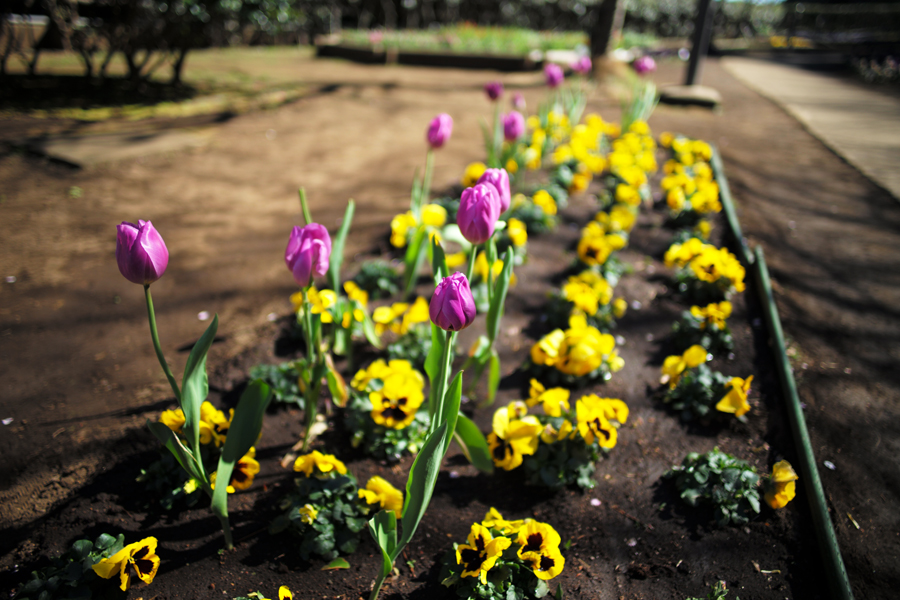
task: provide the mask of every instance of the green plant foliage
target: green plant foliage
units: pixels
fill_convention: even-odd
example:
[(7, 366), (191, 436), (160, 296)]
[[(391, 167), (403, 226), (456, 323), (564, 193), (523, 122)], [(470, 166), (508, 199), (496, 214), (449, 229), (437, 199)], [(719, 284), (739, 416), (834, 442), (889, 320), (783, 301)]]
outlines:
[[(167, 511), (171, 510), (179, 503), (183, 501), (186, 507), (194, 507), (202, 496), (202, 491), (200, 487), (196, 487), (189, 492), (185, 487), (190, 478), (186, 472), (180, 466), (171, 452), (161, 449), (160, 458), (152, 463), (145, 469), (141, 469), (141, 473), (135, 481), (144, 484), (146, 494), (141, 495), (146, 507), (156, 503)], [(204, 446), (201, 451), (205, 468), (209, 471), (214, 470), (218, 457), (213, 457)]]
[(677, 351), (681, 352), (694, 345), (704, 346), (712, 354), (718, 356), (726, 354), (732, 350), (734, 343), (730, 328), (726, 325), (720, 328), (717, 324), (708, 323), (702, 318), (695, 316), (689, 311), (684, 311), (680, 319), (673, 324), (673, 340)]
[(430, 323), (423, 323), (412, 326), (405, 334), (401, 335), (392, 343), (388, 344), (387, 350), (389, 360), (402, 359), (408, 360), (417, 370), (423, 370), (426, 359), (432, 347), (432, 343)]
[(124, 534), (114, 537), (104, 533), (99, 536), (95, 542), (84, 539), (74, 542), (70, 549), (60, 556), (53, 558), (50, 565), (38, 571), (33, 571), (29, 580), (22, 586), (14, 597), (17, 600), (89, 600), (97, 590), (97, 585), (104, 581), (94, 573), (92, 567), (103, 559), (111, 556), (124, 548)]
[(668, 388), (665, 394), (664, 401), (672, 406), (676, 410), (681, 411), (682, 420), (688, 421), (697, 418), (702, 419), (709, 416), (710, 412), (715, 410), (715, 405), (727, 392), (727, 385), (731, 378), (717, 371), (713, 371), (704, 363), (693, 369), (687, 369), (680, 378), (675, 388)]
[[(423, 404), (410, 425), (401, 429), (393, 429), (375, 423), (371, 417), (372, 405), (368, 398), (368, 394), (353, 390), (344, 414), (346, 431), (352, 432), (351, 445), (356, 448), (361, 447), (366, 454), (375, 458), (396, 461), (406, 454), (415, 454), (422, 446), (427, 436), (429, 419), (427, 405)], [(377, 379), (373, 383), (377, 385)]]
[(260, 364), (251, 368), (248, 375), (252, 379), (261, 379), (271, 387), (273, 398), (276, 402), (299, 405), (300, 409), (304, 407), (304, 399), (301, 393), (299, 385), (300, 373), (295, 362), (286, 362), (279, 365)]
[[(584, 490), (594, 489), (596, 483), (593, 479), (595, 464), (600, 459), (600, 448), (596, 442), (588, 445), (580, 435), (572, 439), (568, 439), (549, 444), (541, 443), (533, 455), (524, 457), (522, 465), (529, 483), (557, 490), (573, 484)], [(558, 429), (562, 422), (562, 418), (546, 419)]]
[[(724, 581), (719, 581), (712, 585), (711, 586), (712, 590), (703, 598), (688, 598), (685, 600), (725, 600), (727, 595), (727, 589)], [(736, 596), (735, 600), (740, 600), (740, 598)]]
[(397, 270), (390, 262), (383, 260), (375, 260), (363, 263), (357, 275), (352, 279), (360, 288), (368, 293), (371, 299), (382, 299), (396, 296), (400, 291), (400, 276)]
[(665, 477), (674, 479), (681, 498), (690, 506), (695, 507), (701, 504), (706, 504), (714, 507), (716, 523), (721, 526), (745, 524), (752, 517), (760, 512), (760, 503), (758, 486), (759, 476), (754, 468), (745, 461), (738, 459), (716, 448), (704, 454), (690, 453), (684, 459), (681, 466), (675, 467), (666, 473)]
[[(299, 553), (302, 559), (307, 560), (316, 555), (329, 562), (341, 554), (352, 554), (359, 544), (359, 534), (366, 526), (367, 505), (359, 498), (357, 481), (350, 473), (327, 477), (299, 477), (295, 480), (296, 486), (279, 505), (285, 512), (270, 523), (269, 531), (274, 534), (289, 530), (300, 538)], [(310, 506), (317, 512), (311, 523), (301, 510), (306, 506)]]

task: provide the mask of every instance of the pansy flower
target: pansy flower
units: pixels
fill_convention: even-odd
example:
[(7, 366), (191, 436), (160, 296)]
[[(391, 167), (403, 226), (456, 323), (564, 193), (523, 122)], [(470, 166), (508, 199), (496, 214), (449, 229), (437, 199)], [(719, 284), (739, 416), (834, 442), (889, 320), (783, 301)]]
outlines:
[(539, 579), (546, 580), (554, 578), (562, 571), (565, 561), (559, 550), (560, 536), (552, 527), (544, 523), (531, 521), (519, 529), (516, 541), (520, 547), (517, 554), (519, 558), (530, 565), (534, 573)]
[(347, 473), (347, 468), (342, 462), (332, 455), (327, 455), (323, 454), (318, 451), (312, 451), (314, 452), (298, 457), (295, 461), (293, 469), (296, 472), (301, 472), (308, 477), (312, 476), (314, 471), (318, 471), (317, 475), (328, 475), (332, 473), (337, 473), (342, 475)]
[(738, 377), (733, 377), (727, 384), (728, 391), (724, 397), (716, 404), (716, 409), (722, 412), (733, 413), (736, 417), (740, 417), (749, 412), (751, 407), (747, 400), (753, 378), (751, 375), (745, 379)]
[(381, 509), (393, 511), (398, 519), (400, 518), (403, 506), (403, 493), (384, 479), (378, 476), (373, 476), (367, 483), (365, 487), (358, 490), (359, 497), (371, 505), (379, 505)]
[(413, 420), (424, 399), (423, 388), (416, 380), (402, 373), (397, 373), (385, 378), (383, 387), (379, 390), (370, 392), (369, 397), (372, 407), (371, 418), (379, 425), (394, 429), (402, 429), (408, 426)]
[(492, 425), (492, 431), (488, 436), (489, 449), (495, 465), (506, 470), (511, 470), (521, 465), (524, 455), (532, 455), (537, 449), (540, 433), (543, 428), (537, 418), (530, 415), (522, 416), (520, 408), (515, 402), (510, 405), (497, 410), (494, 415)]
[[(260, 472), (260, 465), (255, 459), (256, 452), (254, 447), (251, 447), (247, 454), (242, 457), (235, 465), (232, 473), (231, 480), (227, 488), (227, 493), (233, 493), (237, 490), (246, 490), (251, 486), (256, 474)], [(213, 472), (210, 479), (211, 487), (215, 489), (217, 473)]]
[(616, 421), (623, 424), (628, 417), (628, 408), (622, 401), (617, 399), (601, 398), (592, 394), (579, 399), (576, 404), (576, 414), (579, 432), (587, 444), (592, 444), (596, 440), (601, 448), (609, 449), (615, 446), (617, 442), (617, 427), (610, 421)]
[(670, 388), (674, 389), (679, 381), (682, 374), (687, 368), (694, 368), (706, 362), (709, 358), (709, 352), (702, 346), (698, 345), (694, 345), (689, 348), (681, 355), (673, 355), (666, 358), (661, 369), (661, 384), (669, 383)]
[(467, 539), (467, 544), (458, 545), (456, 549), (457, 564), (463, 565), (462, 577), (478, 577), (483, 584), (487, 583), (486, 575), (503, 553), (512, 543), (510, 539), (505, 537), (494, 538), (488, 528), (476, 523), (472, 527)]
[(570, 391), (563, 388), (558, 387), (547, 390), (544, 385), (535, 379), (530, 379), (529, 399), (526, 404), (533, 407), (539, 403), (542, 403), (545, 414), (552, 417), (560, 417), (563, 411), (568, 411), (570, 407), (569, 402)]
[(486, 514), (481, 524), (489, 529), (493, 529), (505, 535), (514, 534), (527, 522), (531, 521), (531, 519), (517, 520), (505, 520), (500, 512), (496, 508), (491, 507)]
[(772, 475), (769, 481), (768, 488), (765, 495), (765, 499), (770, 506), (774, 509), (782, 508), (795, 497), (796, 491), (796, 481), (798, 477), (790, 463), (783, 459), (774, 465)]
[(156, 537), (149, 537), (139, 542), (128, 545), (112, 556), (104, 559), (92, 566), (95, 573), (102, 578), (109, 579), (118, 573), (120, 577), (120, 589), (124, 591), (128, 590), (133, 573), (142, 581), (147, 584), (152, 583), (160, 564), (160, 560), (156, 553), (157, 541)]

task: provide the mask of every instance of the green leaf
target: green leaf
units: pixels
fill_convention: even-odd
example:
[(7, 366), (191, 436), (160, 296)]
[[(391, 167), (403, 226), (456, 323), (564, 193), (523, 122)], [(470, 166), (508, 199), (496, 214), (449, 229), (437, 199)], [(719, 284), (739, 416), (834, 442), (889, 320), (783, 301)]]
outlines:
[(449, 270), (446, 261), (445, 253), (441, 245), (437, 240), (437, 236), (432, 238), (432, 267), (435, 286), (439, 284), (443, 278), (449, 276)]
[(344, 257), (344, 250), (345, 244), (353, 218), (355, 210), (355, 203), (351, 198), (348, 202), (340, 229), (337, 234), (332, 243), (332, 250), (328, 272), (328, 276), (333, 290), (337, 293), (339, 289), (340, 281), (340, 271)]
[(377, 513), (368, 523), (369, 530), (380, 550), (381, 550), (383, 562), (380, 576), (384, 579), (392, 570), (394, 553), (397, 548), (397, 543), (396, 516), (393, 511), (383, 510)]
[(454, 433), (454, 438), (460, 446), (464, 454), (471, 464), (481, 471), (487, 473), (492, 473), (494, 468), (489, 449), (486, 439), (476, 425), (469, 418), (462, 414), (459, 414)]
[(206, 361), (208, 352), (216, 335), (218, 324), (218, 318), (216, 314), (211, 323), (202, 336), (195, 344), (191, 351), (186, 364), (182, 384), (182, 407), (185, 418), (184, 429), (187, 433), (191, 448), (196, 450), (199, 446), (200, 411), (201, 405), (208, 395), (208, 380), (206, 370)]
[(488, 393), (488, 402), (489, 404), (493, 403), (498, 389), (501, 377), (501, 368), (499, 356), (496, 349), (492, 349), (489, 360)]
[(368, 342), (377, 349), (381, 349), (383, 346), (383, 342), (376, 332), (374, 323), (370, 315), (366, 311), (363, 322), (363, 332)]
[(448, 431), (448, 423), (442, 421), (436, 430), (428, 437), (422, 449), (416, 457), (410, 470), (406, 487), (402, 517), (402, 536), (399, 543), (391, 555), (391, 565), (398, 554), (411, 540), (427, 508), (433, 493), (443, 456), (449, 438)]
[(458, 419), (462, 392), (462, 370), (456, 374), (456, 375), (445, 393), (445, 397), (442, 409), (442, 413), (435, 415), (439, 423), (447, 425), (447, 435), (441, 456), (445, 455), (453, 436)]
[(326, 377), (328, 388), (336, 405), (340, 407), (345, 407), (349, 398), (349, 393), (346, 382), (337, 370), (334, 365), (330, 355), (326, 353)]
[(514, 261), (512, 248), (510, 246), (507, 250), (504, 256), (504, 266), (499, 276), (496, 280), (487, 317), (486, 327), (487, 335), (492, 342), (496, 340), (499, 333), (500, 320), (502, 316), (512, 274)]
[(162, 423), (156, 422), (152, 422), (148, 420), (147, 425), (150, 430), (171, 453), (189, 476), (200, 481), (206, 481), (206, 475), (197, 472), (197, 462), (194, 458), (192, 452), (187, 448), (183, 444), (174, 432), (168, 427)]
[(234, 466), (258, 440), (261, 429), (264, 412), (271, 398), (271, 390), (262, 380), (253, 380), (247, 387), (241, 397), (236, 408), (219, 461), (217, 471), (217, 485), (212, 497), (212, 509), (215, 514), (222, 516), (227, 515), (227, 487), (230, 482)]
[(407, 249), (404, 261), (405, 265), (404, 278), (404, 287), (405, 293), (409, 294), (415, 285), (418, 272), (424, 259), (425, 242), (427, 234), (426, 227), (420, 227), (417, 231)]
[(443, 347), (446, 341), (446, 336), (441, 334), (444, 332), (433, 323), (431, 323), (432, 344), (425, 362), (424, 367), (430, 383), (431, 387), (434, 388), (436, 379), (439, 375), (441, 358), (443, 353)]
[(349, 569), (350, 565), (348, 561), (343, 558), (338, 557), (320, 569), (324, 571), (327, 570), (332, 570)]

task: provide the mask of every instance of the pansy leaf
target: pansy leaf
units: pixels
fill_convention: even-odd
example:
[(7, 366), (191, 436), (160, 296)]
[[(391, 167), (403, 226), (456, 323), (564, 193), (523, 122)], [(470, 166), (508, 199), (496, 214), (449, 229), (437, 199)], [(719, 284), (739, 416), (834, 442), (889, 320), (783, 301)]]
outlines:
[(333, 240), (328, 273), (328, 277), (333, 290), (337, 292), (339, 288), (340, 280), (340, 271), (344, 257), (344, 249), (346, 240), (353, 218), (355, 210), (355, 202), (351, 198), (348, 202), (341, 225), (337, 235)]
[(350, 569), (350, 564), (345, 558), (338, 557), (320, 569), (323, 570), (331, 570)]
[(486, 439), (476, 425), (469, 418), (462, 414), (459, 414), (454, 433), (454, 438), (462, 449), (463, 453), (472, 465), (481, 471), (487, 473), (492, 473), (494, 468)]
[(194, 344), (187, 361), (182, 382), (182, 407), (185, 418), (184, 429), (187, 433), (191, 448), (195, 450), (199, 447), (200, 411), (202, 403), (208, 395), (208, 380), (206, 370), (207, 355), (215, 337), (218, 325), (218, 318), (216, 314), (211, 323), (198, 341)]
[(212, 501), (212, 511), (219, 516), (227, 515), (227, 489), (235, 465), (249, 450), (256, 442), (260, 434), (264, 412), (271, 398), (271, 389), (262, 380), (253, 380), (246, 388), (237, 405), (219, 461), (216, 476), (218, 485), (214, 491)]

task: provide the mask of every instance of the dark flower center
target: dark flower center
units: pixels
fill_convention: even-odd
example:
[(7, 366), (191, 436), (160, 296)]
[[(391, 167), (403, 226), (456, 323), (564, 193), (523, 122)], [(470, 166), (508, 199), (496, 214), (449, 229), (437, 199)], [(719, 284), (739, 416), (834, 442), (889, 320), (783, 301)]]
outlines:
[(531, 533), (527, 538), (527, 542), (524, 548), (523, 547), (523, 552), (539, 552), (541, 548), (543, 541), (543, 537), (541, 533)]

